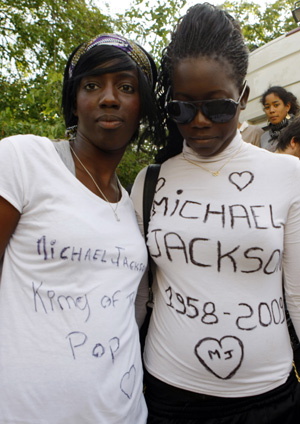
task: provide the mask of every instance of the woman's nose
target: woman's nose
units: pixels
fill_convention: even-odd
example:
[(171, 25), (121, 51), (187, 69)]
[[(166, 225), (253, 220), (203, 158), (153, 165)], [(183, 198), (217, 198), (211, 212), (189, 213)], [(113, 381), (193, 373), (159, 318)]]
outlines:
[(101, 92), (99, 100), (99, 105), (102, 107), (117, 107), (119, 106), (119, 102), (117, 94), (117, 90), (113, 87), (109, 85), (105, 86)]
[(191, 121), (192, 126), (198, 127), (197, 126), (201, 127), (206, 126), (210, 126), (212, 123), (203, 113), (200, 107), (197, 111), (196, 115), (192, 122)]
[(275, 111), (275, 108), (272, 104), (269, 109), (269, 112), (272, 113)]

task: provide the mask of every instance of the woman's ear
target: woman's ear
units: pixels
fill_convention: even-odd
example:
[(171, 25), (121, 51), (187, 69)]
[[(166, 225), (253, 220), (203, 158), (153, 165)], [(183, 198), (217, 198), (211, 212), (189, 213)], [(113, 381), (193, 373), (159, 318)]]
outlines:
[(291, 107), (291, 103), (289, 102), (286, 104), (287, 112), (288, 113)]
[(290, 145), (293, 151), (296, 147), (297, 145), (297, 143), (295, 140), (295, 137), (292, 137), (291, 142), (290, 140)]
[(244, 95), (243, 96), (240, 102), (240, 109), (243, 110), (246, 108), (247, 103), (250, 92), (250, 87), (247, 85), (245, 89)]

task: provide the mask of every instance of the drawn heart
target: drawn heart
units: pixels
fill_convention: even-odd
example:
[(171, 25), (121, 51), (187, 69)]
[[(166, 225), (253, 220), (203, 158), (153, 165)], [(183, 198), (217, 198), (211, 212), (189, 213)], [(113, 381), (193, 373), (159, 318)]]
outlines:
[(241, 191), (245, 189), (248, 185), (252, 183), (254, 179), (254, 175), (250, 172), (248, 171), (245, 171), (241, 172), (234, 172), (229, 175), (229, 181), (237, 187), (239, 191)]
[(194, 351), (198, 359), (204, 367), (218, 378), (225, 380), (231, 379), (235, 374), (241, 365), (244, 355), (244, 348), (241, 340), (234, 336), (225, 336), (219, 340), (212, 338), (205, 338), (199, 341), (196, 345)]
[(121, 391), (129, 398), (127, 399), (131, 399), (134, 388), (136, 375), (136, 370), (134, 365), (132, 365), (129, 371), (124, 374), (121, 380), (120, 385)]

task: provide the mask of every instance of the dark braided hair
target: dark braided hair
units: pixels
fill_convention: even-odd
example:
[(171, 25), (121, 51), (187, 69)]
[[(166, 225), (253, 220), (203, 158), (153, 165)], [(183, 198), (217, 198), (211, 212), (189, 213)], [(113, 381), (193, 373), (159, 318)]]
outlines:
[(226, 12), (208, 3), (197, 4), (188, 9), (186, 15), (180, 18), (171, 36), (171, 41), (167, 47), (163, 50), (158, 79), (157, 91), (160, 110), (164, 118), (164, 122), (166, 134), (166, 146), (157, 154), (156, 161), (160, 163), (178, 154), (182, 151), (183, 139), (175, 123), (167, 117), (164, 107), (168, 90), (172, 85), (172, 80), (174, 69), (181, 60), (187, 58), (193, 58), (206, 57), (231, 66), (232, 77), (236, 82), (237, 88), (241, 88), (247, 72), (248, 64), (248, 57), (249, 53), (244, 41), (239, 23), (233, 19), (233, 17)]

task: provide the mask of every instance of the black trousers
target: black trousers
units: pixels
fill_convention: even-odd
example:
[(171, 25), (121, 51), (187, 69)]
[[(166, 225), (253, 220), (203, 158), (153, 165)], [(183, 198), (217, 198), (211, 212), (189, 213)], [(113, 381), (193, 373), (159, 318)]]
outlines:
[(145, 395), (149, 413), (147, 423), (150, 424), (296, 424), (300, 423), (300, 384), (297, 380), (293, 369), (287, 381), (284, 385), (283, 385), (267, 393), (260, 395), (243, 398), (223, 398), (198, 394), (176, 388), (160, 381), (146, 372), (145, 377), (146, 388)]

